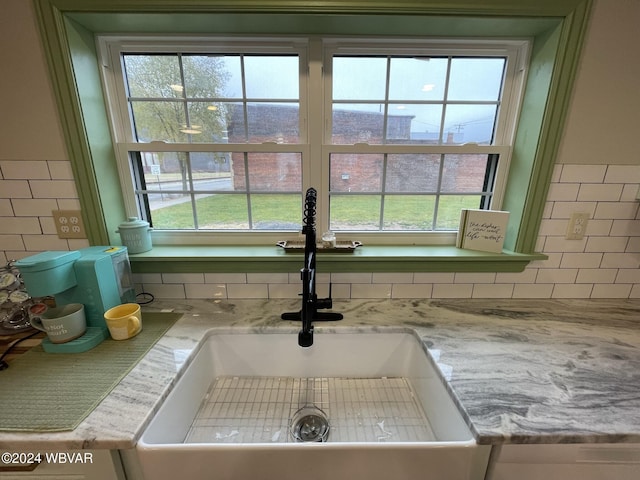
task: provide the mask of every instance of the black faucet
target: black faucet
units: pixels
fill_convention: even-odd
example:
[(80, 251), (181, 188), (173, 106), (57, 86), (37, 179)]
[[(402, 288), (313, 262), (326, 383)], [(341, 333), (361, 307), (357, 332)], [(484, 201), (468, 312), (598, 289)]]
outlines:
[(301, 347), (310, 347), (313, 343), (313, 321), (334, 321), (343, 319), (343, 314), (331, 312), (318, 312), (319, 309), (332, 309), (331, 283), (329, 287), (329, 297), (324, 299), (318, 299), (316, 293), (316, 258), (317, 252), (315, 223), (317, 192), (314, 188), (310, 188), (306, 191), (302, 232), (305, 236), (304, 262), (301, 271), (302, 289), (302, 306), (299, 312), (282, 313), (281, 318), (285, 320), (302, 321), (302, 328), (298, 335), (298, 342)]

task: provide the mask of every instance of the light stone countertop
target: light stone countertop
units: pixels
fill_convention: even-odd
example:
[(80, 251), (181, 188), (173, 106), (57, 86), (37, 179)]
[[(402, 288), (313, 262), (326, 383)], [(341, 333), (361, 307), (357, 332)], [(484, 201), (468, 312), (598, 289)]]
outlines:
[[(428, 348), (474, 436), (480, 444), (521, 443), (640, 443), (640, 300), (383, 300), (334, 301), (334, 310), (345, 314), (342, 322), (316, 324), (316, 331), (371, 330), (381, 326), (402, 326), (415, 329)], [(291, 342), (297, 342), (298, 324), (279, 320), (282, 312), (299, 310), (299, 303), (294, 300), (214, 300), (155, 301), (146, 311), (177, 311), (185, 314), (91, 414), (74, 431), (57, 433), (30, 433), (0, 432), (0, 450), (131, 449), (168, 393), (203, 336), (210, 328), (259, 331), (278, 329), (292, 334)]]

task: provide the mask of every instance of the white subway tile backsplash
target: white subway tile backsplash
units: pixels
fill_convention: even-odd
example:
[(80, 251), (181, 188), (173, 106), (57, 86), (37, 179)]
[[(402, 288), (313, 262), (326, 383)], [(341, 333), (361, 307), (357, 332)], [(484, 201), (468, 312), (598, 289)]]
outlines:
[(162, 283), (162, 274), (156, 273), (137, 273), (132, 275), (135, 283), (146, 284), (155, 284)]
[(638, 191), (640, 187), (639, 185), (634, 183), (635, 184), (628, 184), (624, 185), (623, 191), (621, 195), (620, 201), (635, 201)]
[(31, 234), (42, 234), (40, 224), (37, 217), (3, 217), (0, 221), (0, 234), (20, 234), (24, 235)]
[(49, 161), (48, 164), (49, 172), (50, 170), (51, 179), (56, 180), (73, 180), (73, 172), (71, 166), (71, 162), (67, 161)]
[(512, 273), (496, 273), (495, 283), (523, 283), (530, 284), (535, 282), (537, 276), (538, 270), (537, 268), (533, 268), (530, 266), (522, 272)]
[[(320, 298), (327, 298), (331, 282), (333, 299), (373, 298), (640, 298), (640, 204), (636, 199), (640, 177), (640, 167), (628, 165), (589, 165), (557, 164), (554, 169), (536, 245), (538, 250), (548, 255), (548, 259), (532, 262), (523, 272), (505, 273), (397, 272), (379, 273), (318, 273), (317, 292)], [(70, 164), (66, 161), (22, 161), (6, 160), (0, 163), (0, 259), (21, 258), (43, 250), (60, 249), (78, 249), (88, 246), (88, 239), (64, 240), (57, 237), (51, 213), (54, 209), (80, 209)], [(134, 274), (135, 284), (159, 298), (210, 298), (214, 299), (269, 298), (299, 298), (301, 287), (300, 272), (276, 273)], [(591, 216), (583, 240), (565, 240), (570, 215), (576, 212), (587, 212)]]
[(370, 298), (391, 298), (392, 284), (363, 284), (355, 283), (351, 285), (351, 298), (361, 298), (365, 299)]
[[(277, 298), (281, 299), (286, 298), (298, 298), (300, 291), (299, 285), (281, 283), (277, 283), (273, 284), (268, 284), (268, 298)], [(322, 294), (318, 296), (322, 298)]]
[(554, 284), (515, 284), (512, 298), (518, 298), (522, 299), (529, 298), (550, 298), (553, 290)]
[(637, 219), (633, 220), (615, 220), (612, 222), (611, 233), (612, 236), (628, 236), (630, 240), (637, 239), (640, 235), (640, 221)]
[(0, 169), (1, 167), (4, 179), (24, 179), (28, 180), (35, 179), (51, 179), (46, 161), (22, 160), (5, 160), (0, 162)]
[(630, 253), (636, 253), (640, 252), (640, 236), (636, 237), (630, 237), (625, 252)]
[(604, 180), (605, 183), (640, 183), (640, 166), (636, 165), (609, 165)]
[(439, 283), (443, 284), (454, 283), (455, 273), (434, 272), (414, 272), (414, 283), (427, 283), (434, 284)]
[(471, 298), (473, 290), (473, 284), (434, 284), (433, 289), (432, 298)]
[(455, 272), (454, 283), (471, 283), (475, 284), (488, 283), (495, 283), (496, 273), (467, 273), (461, 272), (456, 274)]
[(538, 268), (542, 269), (549, 268), (559, 268), (563, 253), (561, 252), (552, 253), (542, 250), (548, 258), (544, 260), (530, 262), (527, 268)]
[(67, 241), (69, 250), (78, 250), (84, 248), (86, 248), (90, 246), (89, 241), (86, 239), (68, 239)]
[(558, 219), (569, 219), (573, 213), (580, 212), (584, 212), (588, 213), (590, 218), (594, 218), (593, 214), (597, 206), (597, 202), (590, 202), (586, 201), (580, 202), (554, 202), (551, 218)]
[(580, 201), (595, 201), (599, 202), (608, 201), (616, 202), (620, 200), (622, 194), (623, 186), (622, 184), (582, 184), (580, 187), (577, 200)]
[(372, 273), (372, 283), (406, 283), (408, 284), (413, 282), (413, 273)]
[(577, 275), (576, 282), (577, 284), (590, 283), (588, 284), (604, 283), (609, 284), (614, 283), (618, 270), (616, 269), (590, 268), (580, 268)]
[(229, 299), (249, 299), (268, 298), (268, 285), (264, 284), (227, 284), (227, 294)]
[(564, 236), (566, 233), (568, 225), (568, 219), (546, 219), (542, 220), (539, 232), (539, 235), (546, 236)]
[(547, 237), (544, 246), (544, 253), (553, 252), (584, 252), (588, 238), (587, 236), (580, 240), (567, 240), (564, 236), (560, 237), (553, 236), (551, 237)]
[(617, 274), (615, 279), (615, 283), (623, 283), (636, 284), (636, 283), (640, 284), (640, 269), (620, 269), (616, 270)]
[(591, 293), (591, 298), (628, 298), (631, 291), (633, 285), (629, 284), (595, 284)]
[(39, 199), (14, 199), (12, 203), (15, 216), (52, 216), (52, 207), (51, 200)]
[(640, 255), (633, 253), (604, 253), (601, 268), (611, 268), (630, 269), (640, 268)]
[(550, 186), (549, 191), (547, 197), (547, 201), (577, 201), (580, 188), (580, 183), (555, 183)]
[(607, 169), (607, 165), (582, 165), (578, 164), (574, 165), (565, 164), (562, 168), (562, 172), (560, 176), (559, 182), (563, 183), (568, 182), (591, 183), (603, 183)]
[[(332, 292), (331, 296), (335, 299), (347, 299), (351, 298), (351, 284), (337, 284), (333, 283), (332, 286)], [(321, 298), (325, 298), (328, 297), (328, 284), (324, 285), (321, 285), (318, 291)], [(300, 292), (302, 287), (298, 283), (298, 291)]]
[(74, 182), (70, 180), (57, 180), (53, 181), (43, 180), (32, 180), (29, 182), (34, 199), (35, 198), (78, 198), (78, 196)]
[(579, 268), (598, 268), (602, 260), (602, 253), (564, 253), (561, 261), (560, 268), (564, 269)]
[(0, 217), (3, 217), (14, 216), (14, 213), (11, 200), (7, 199), (0, 199)]
[(58, 209), (63, 210), (81, 210), (81, 206), (79, 200), (76, 198), (57, 198)]
[(514, 286), (513, 284), (475, 284), (473, 288), (472, 297), (475, 298), (512, 298), (513, 294)]
[(30, 189), (29, 182), (25, 180), (0, 180), (0, 198), (14, 199), (19, 198), (32, 198), (32, 194)]
[(57, 235), (57, 231), (55, 223), (53, 217), (39, 217), (39, 221), (41, 228), (42, 233), (50, 235)]
[(180, 284), (144, 284), (145, 291), (152, 294), (157, 298), (161, 298), (172, 299), (170, 298), (182, 299), (187, 298), (184, 285)]
[(628, 243), (628, 237), (589, 237), (585, 249), (586, 252), (624, 252)]
[(56, 235), (33, 234), (35, 235), (26, 234), (22, 236), (25, 246), (28, 251), (36, 251), (34, 252), (49, 250), (70, 250), (70, 249), (67, 239), (61, 239)]
[(23, 240), (21, 235), (0, 234), (0, 251), (19, 250), (26, 250)]
[(287, 273), (247, 273), (247, 283), (253, 284), (254, 283), (281, 283), (285, 284), (289, 282), (289, 277)]
[(162, 279), (163, 283), (172, 284), (181, 283), (185, 284), (198, 283), (204, 283), (204, 273), (170, 273), (168, 274), (162, 274)]
[(184, 285), (185, 289), (186, 298), (201, 299), (227, 299), (227, 292), (226, 285), (222, 284), (189, 283)]
[(372, 283), (372, 273), (331, 273), (331, 281), (337, 283)]
[(593, 218), (612, 219), (635, 219), (638, 212), (638, 202), (599, 202), (594, 213)]
[(246, 277), (246, 273), (205, 273), (205, 283), (247, 283)]
[(590, 298), (591, 293), (593, 288), (593, 284), (555, 284), (552, 293), (551, 298)]
[(576, 277), (577, 277), (578, 269), (574, 268), (568, 269), (540, 269), (536, 279), (536, 283), (570, 284), (575, 283)]
[(614, 220), (610, 219), (602, 220), (604, 219), (595, 219), (591, 218), (588, 222), (586, 233), (589, 237), (600, 236), (606, 236), (613, 235), (612, 230), (612, 225), (614, 224)]
[(392, 286), (391, 298), (430, 298), (432, 295), (432, 285), (430, 284), (419, 283), (403, 284), (399, 283)]

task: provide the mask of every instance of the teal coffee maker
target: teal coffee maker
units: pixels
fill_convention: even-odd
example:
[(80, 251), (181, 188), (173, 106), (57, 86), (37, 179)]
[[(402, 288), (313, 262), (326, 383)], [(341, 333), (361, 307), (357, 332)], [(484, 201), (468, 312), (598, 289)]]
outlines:
[(89, 350), (110, 336), (103, 315), (110, 308), (119, 304), (135, 302), (135, 295), (127, 249), (123, 247), (94, 246), (76, 251), (46, 251), (20, 260), (15, 263), (21, 274), (28, 293), (32, 297), (54, 296), (58, 306), (74, 303), (84, 304), (87, 327), (86, 333), (80, 337), (66, 343), (54, 344), (46, 337), (41, 344), (45, 351), (55, 353), (77, 353)]

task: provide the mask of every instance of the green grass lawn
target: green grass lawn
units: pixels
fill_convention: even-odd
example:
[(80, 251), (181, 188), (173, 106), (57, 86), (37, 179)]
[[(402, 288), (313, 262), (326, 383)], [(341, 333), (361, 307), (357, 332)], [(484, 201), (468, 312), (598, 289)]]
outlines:
[[(433, 214), (436, 200), (436, 196), (405, 195), (407, 196), (385, 196), (384, 208), (381, 212), (381, 195), (362, 195), (342, 196), (334, 195), (331, 201), (331, 228), (337, 231), (344, 230), (378, 230), (380, 225), (380, 216), (383, 215), (383, 230), (399, 230), (428, 231), (433, 230)], [(251, 221), (254, 229), (298, 229), (302, 222), (302, 195), (266, 194), (255, 194), (250, 196), (251, 206)], [(249, 218), (246, 195), (218, 194), (197, 199), (196, 203), (199, 229), (249, 229)], [(187, 201), (154, 210), (152, 214), (154, 227), (158, 229), (194, 229), (192, 203)], [(441, 196), (439, 203), (439, 211), (436, 230), (456, 230), (459, 223), (461, 208), (478, 208), (479, 196)]]

